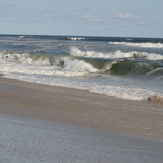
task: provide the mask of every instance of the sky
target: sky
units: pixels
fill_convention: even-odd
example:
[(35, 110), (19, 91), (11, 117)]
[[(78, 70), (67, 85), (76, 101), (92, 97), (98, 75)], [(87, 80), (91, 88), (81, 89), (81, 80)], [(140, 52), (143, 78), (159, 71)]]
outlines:
[(4, 0), (0, 2), (0, 34), (40, 35), (60, 35), (83, 36), (95, 36), (118, 37), (144, 37), (163, 38), (163, 0)]

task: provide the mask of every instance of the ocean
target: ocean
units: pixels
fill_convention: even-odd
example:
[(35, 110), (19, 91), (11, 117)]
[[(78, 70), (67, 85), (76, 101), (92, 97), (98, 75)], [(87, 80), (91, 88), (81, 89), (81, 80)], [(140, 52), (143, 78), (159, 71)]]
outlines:
[(0, 35), (0, 73), (5, 75), (5, 77), (31, 82), (47, 84), (57, 86), (88, 90), (92, 92), (98, 93), (125, 99), (138, 100), (143, 100), (155, 96), (163, 96), (163, 38), (149, 38), (105, 37), (66, 36), (53, 36), (31, 35)]

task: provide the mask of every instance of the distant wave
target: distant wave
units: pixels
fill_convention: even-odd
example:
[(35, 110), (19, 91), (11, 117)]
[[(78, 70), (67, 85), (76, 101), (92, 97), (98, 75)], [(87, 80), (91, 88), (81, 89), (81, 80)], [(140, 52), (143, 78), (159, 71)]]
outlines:
[(138, 43), (124, 42), (109, 42), (109, 44), (119, 45), (130, 46), (138, 47), (151, 48), (163, 48), (163, 44), (161, 43), (147, 43), (149, 42), (143, 43)]
[(82, 37), (60, 37), (61, 40), (66, 40), (77, 41), (84, 40), (86, 38)]
[(28, 36), (20, 36), (17, 38), (26, 38)]
[(86, 38), (78, 37), (68, 37), (67, 39), (75, 41), (80, 40), (84, 40)]
[(38, 36), (30, 35), (22, 35), (20, 36), (17, 37), (21, 39), (26, 38), (38, 38)]

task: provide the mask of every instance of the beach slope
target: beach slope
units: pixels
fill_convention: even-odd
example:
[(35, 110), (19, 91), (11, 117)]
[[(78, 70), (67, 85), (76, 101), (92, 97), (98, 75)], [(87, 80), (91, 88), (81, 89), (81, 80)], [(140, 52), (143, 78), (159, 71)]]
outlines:
[(163, 104), (149, 101), (136, 101), (120, 99), (90, 92), (85, 90), (80, 90), (60, 87), (56, 87), (47, 85), (24, 82), (12, 79), (8, 79), (1, 77), (0, 80), (0, 113), (13, 115), (18, 116), (58, 122), (101, 129), (131, 134), (139, 135), (161, 139), (163, 139)]
[(163, 112), (163, 104), (149, 101), (135, 101), (125, 100), (89, 92), (85, 90), (80, 90), (25, 82), (0, 77), (0, 156), (0, 162), (7, 163), (11, 162), (15, 163), (24, 162), (49, 162), (47, 163), (60, 162), (66, 163), (68, 162), (75, 163), (80, 162), (84, 163), (91, 162), (97, 163), (104, 162), (126, 162), (161, 163), (163, 159), (163, 120), (162, 116)]

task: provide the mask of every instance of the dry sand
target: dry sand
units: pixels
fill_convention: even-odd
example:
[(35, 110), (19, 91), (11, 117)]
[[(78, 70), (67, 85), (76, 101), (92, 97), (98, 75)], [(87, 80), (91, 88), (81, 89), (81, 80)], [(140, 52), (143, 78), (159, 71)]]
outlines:
[(63, 123), (67, 124), (93, 128), (130, 134), (140, 135), (157, 139), (163, 139), (163, 104), (149, 101), (135, 101), (120, 99), (90, 92), (85, 90), (81, 90), (65, 88), (25, 82), (0, 77), (0, 114), (5, 114), (12, 115), (29, 118), (33, 118), (37, 119)]

